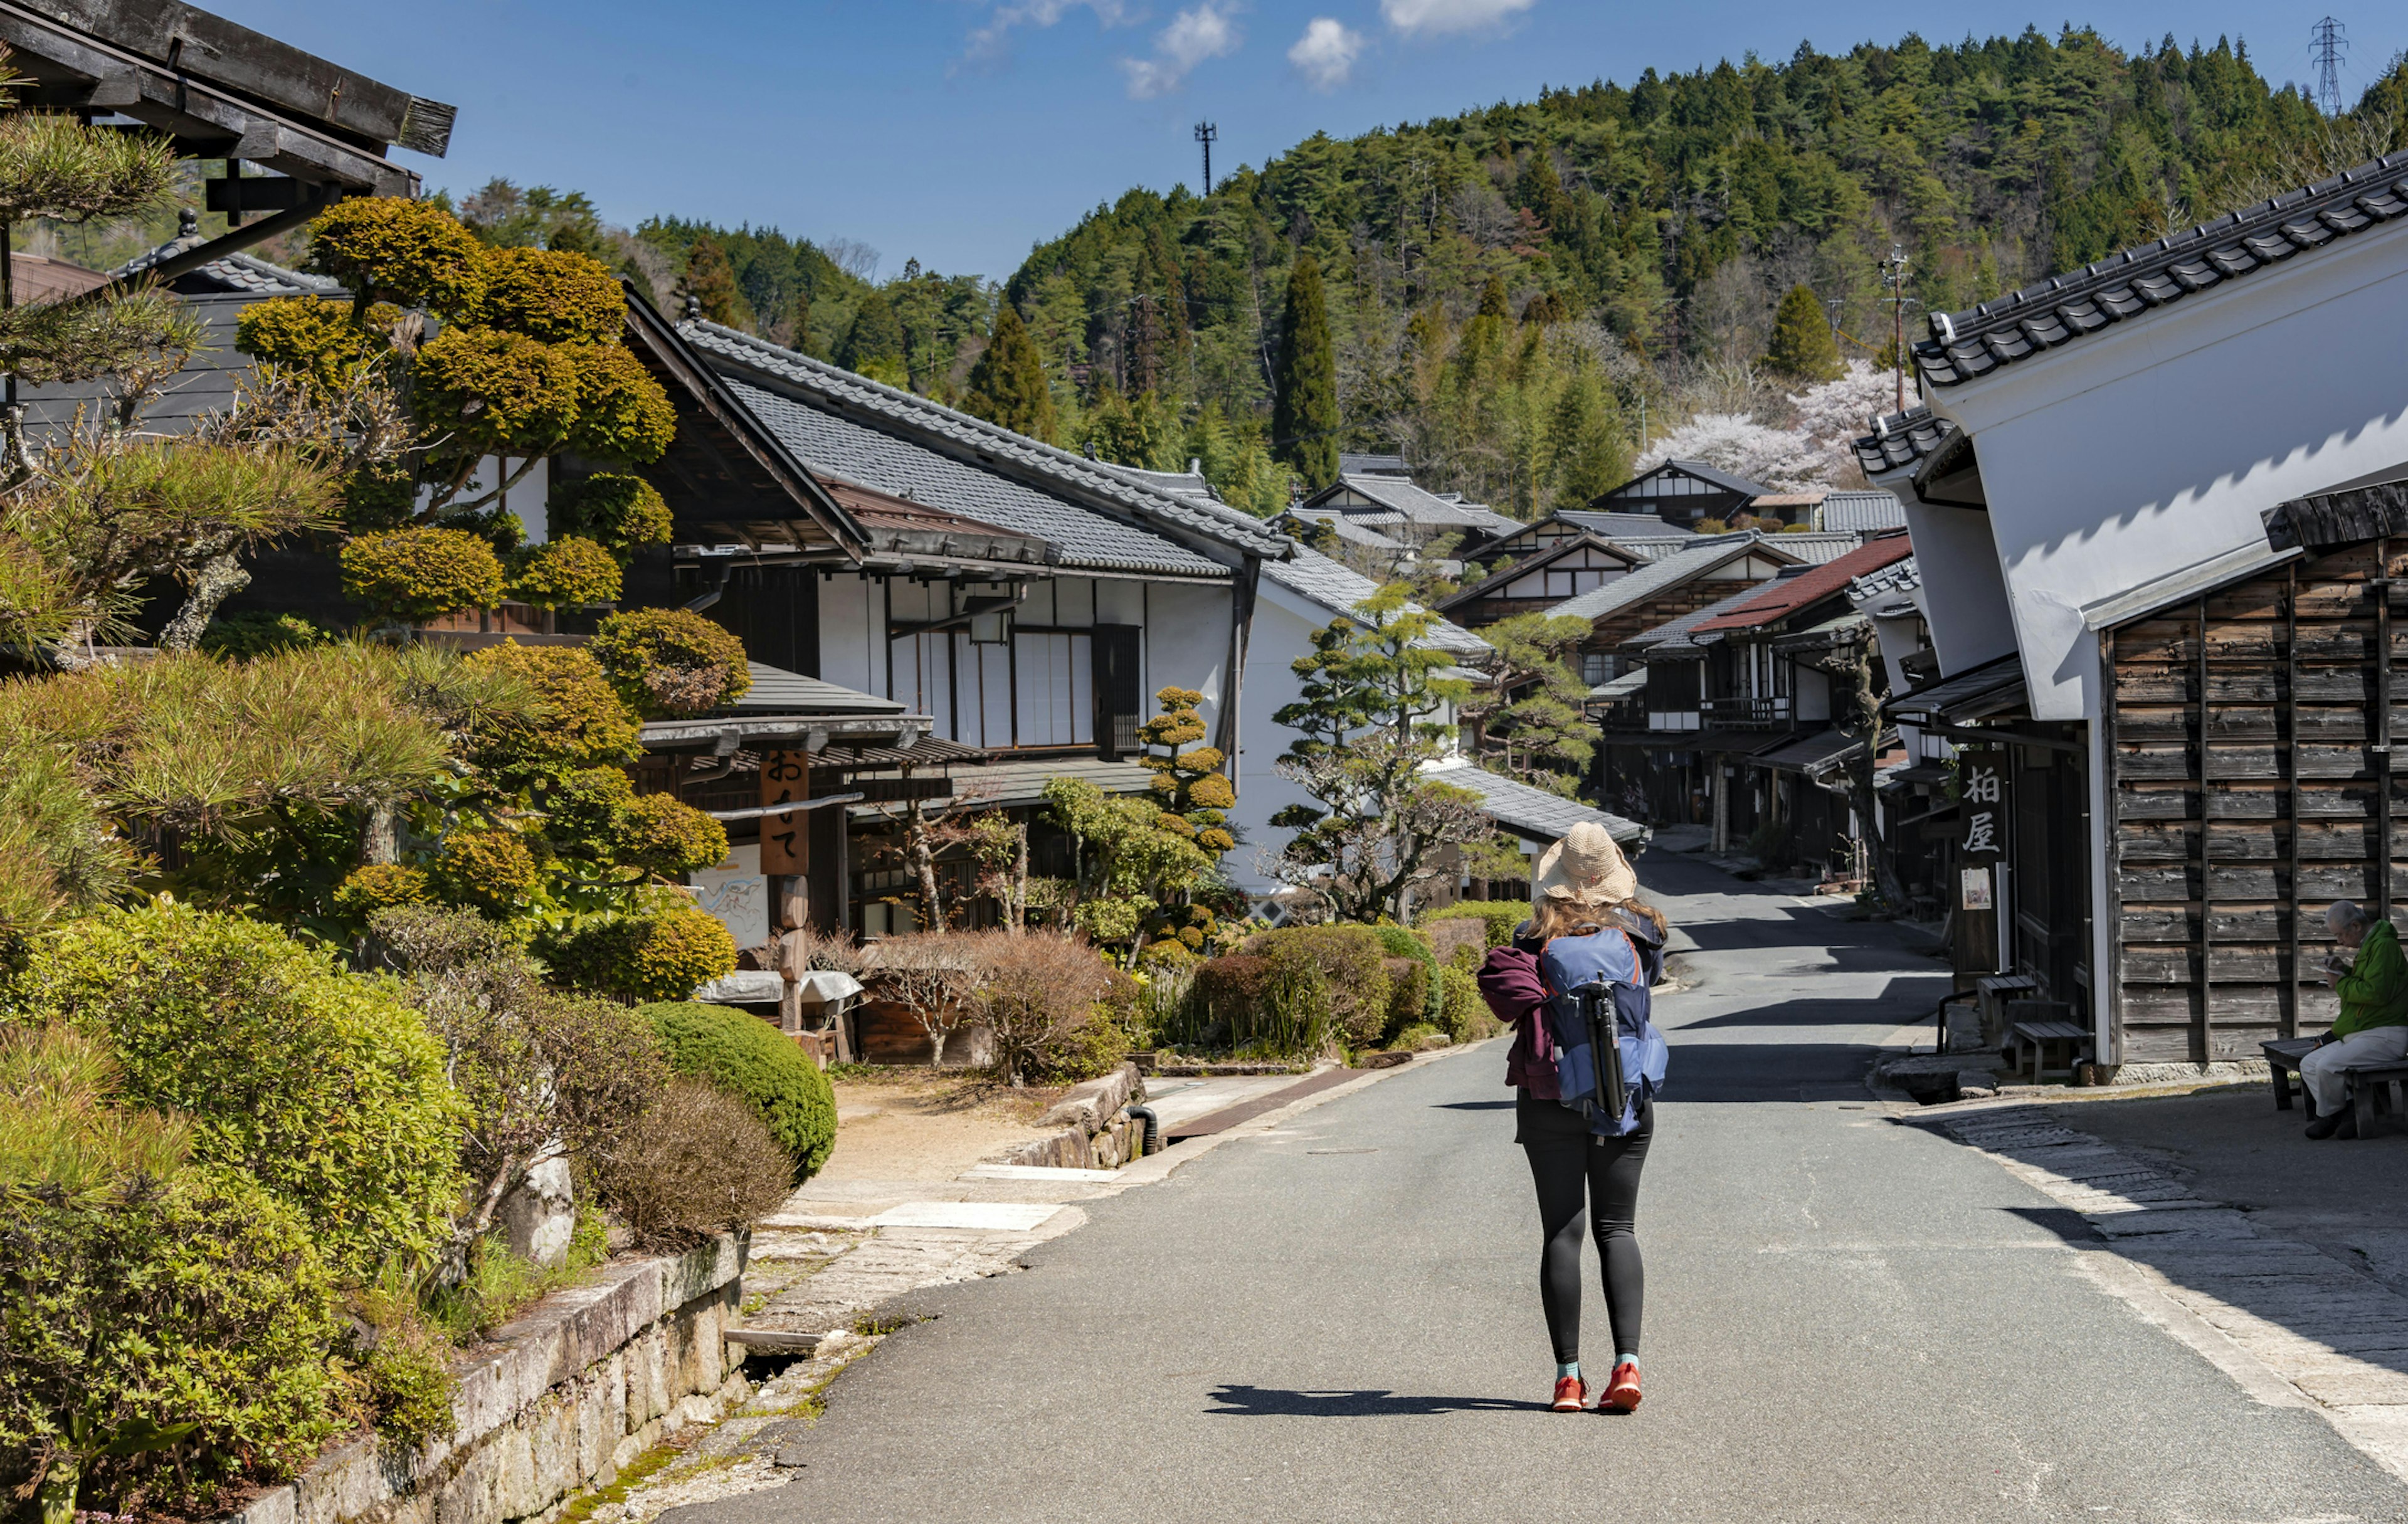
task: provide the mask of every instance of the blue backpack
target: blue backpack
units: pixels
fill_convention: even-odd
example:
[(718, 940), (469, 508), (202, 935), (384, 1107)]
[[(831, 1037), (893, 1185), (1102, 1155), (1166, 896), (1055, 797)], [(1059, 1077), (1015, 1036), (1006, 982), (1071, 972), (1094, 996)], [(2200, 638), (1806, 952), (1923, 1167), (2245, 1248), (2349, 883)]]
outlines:
[(1652, 1022), (1650, 993), (1641, 977), (1638, 952), (1628, 935), (1610, 927), (1584, 934), (1556, 937), (1545, 943), (1540, 961), (1562, 1102), (1589, 1118), (1592, 1132), (1601, 1136), (1625, 1136), (1638, 1128), (1638, 1105), (1659, 1092), (1668, 1070), (1669, 1048)]

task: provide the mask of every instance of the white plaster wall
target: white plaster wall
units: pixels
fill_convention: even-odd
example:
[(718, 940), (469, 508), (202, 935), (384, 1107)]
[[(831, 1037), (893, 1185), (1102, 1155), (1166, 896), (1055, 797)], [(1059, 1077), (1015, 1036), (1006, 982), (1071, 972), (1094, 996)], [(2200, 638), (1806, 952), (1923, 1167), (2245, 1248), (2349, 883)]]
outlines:
[(1125, 622), (1144, 625), (1144, 701), (1149, 717), (1158, 709), (1154, 697), (1162, 688), (1174, 685), (1200, 692), (1205, 699), (1197, 708), (1210, 738), (1216, 735), (1221, 707), (1225, 699), (1233, 600), (1232, 586), (1163, 582), (1119, 584), (1142, 596), (1138, 616)]
[(1913, 500), (1911, 486), (1901, 492), (1919, 573), (1932, 645), (1944, 678), (2014, 653), (2017, 648), (2014, 624), (1989, 516), (1977, 510), (1928, 506)]
[(1262, 580), (1253, 619), (1241, 699), (1237, 808), (1230, 813), (1242, 843), (1223, 860), (1231, 880), (1249, 893), (1266, 893), (1279, 885), (1256, 865), (1259, 856), (1283, 845), (1293, 832), (1269, 827), (1269, 817), (1291, 803), (1312, 804), (1310, 795), (1277, 773), (1275, 764), (1297, 733), (1272, 721), (1273, 712), (1298, 698), (1300, 689), (1291, 663), (1312, 653), (1312, 634), (1328, 624), (1333, 615), (1266, 577)]
[(886, 697), (887, 694), (886, 613), (882, 581), (855, 574), (840, 573), (824, 579), (819, 589), (820, 671), (816, 675), (830, 683)]
[[(1987, 514), (2037, 718), (2086, 719), (2098, 714), (2095, 644), (2079, 613), (2083, 606), (2262, 539), (2262, 512), (2287, 499), (2391, 472), (2408, 458), (2408, 224), (2364, 232), (2130, 323), (1935, 395), (1933, 404), (1973, 435), (1989, 507)], [(1954, 554), (1922, 560), (1936, 639), (1956, 611), (1934, 568), (1956, 564)]]

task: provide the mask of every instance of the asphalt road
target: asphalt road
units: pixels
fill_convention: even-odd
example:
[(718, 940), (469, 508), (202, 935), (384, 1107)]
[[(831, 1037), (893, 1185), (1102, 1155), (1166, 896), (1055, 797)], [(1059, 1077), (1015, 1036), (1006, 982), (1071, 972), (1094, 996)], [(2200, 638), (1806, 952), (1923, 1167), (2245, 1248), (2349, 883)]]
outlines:
[[(1983, 1157), (1873, 1105), (1860, 1082), (1872, 1050), (1937, 999), (1942, 978), (1885, 927), (1848, 925), (1682, 858), (1649, 859), (1643, 878), (1700, 948), (1686, 960), (1697, 985), (1657, 1004), (1674, 1052), (1639, 1216), (1649, 1280), (1642, 1410), (1627, 1417), (1546, 1412), (1553, 1368), (1536, 1296), (1537, 1219), (1502, 1082), (1502, 1043), (1411, 1071), (1201, 1157), (1160, 1185), (1090, 1204), (1091, 1225), (1034, 1252), (1028, 1272), (922, 1296), (934, 1319), (902, 1330), (837, 1381), (793, 1486), (682, 1513), (675, 1524), (831, 1524), (902, 1520), (2408, 1520), (2408, 1493), (2306, 1410), (2268, 1407), (2086, 1277), (2086, 1229)], [(1609, 1359), (1591, 1254), (1589, 1358)]]

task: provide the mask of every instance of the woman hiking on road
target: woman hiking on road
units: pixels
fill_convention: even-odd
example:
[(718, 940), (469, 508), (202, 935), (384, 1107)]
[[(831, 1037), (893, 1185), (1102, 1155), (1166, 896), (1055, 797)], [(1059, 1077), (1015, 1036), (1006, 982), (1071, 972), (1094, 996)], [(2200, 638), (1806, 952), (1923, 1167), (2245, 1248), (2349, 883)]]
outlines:
[[(1662, 1044), (1648, 1019), (1646, 991), (1662, 978), (1665, 924), (1660, 913), (1638, 900), (1636, 875), (1604, 827), (1584, 822), (1541, 855), (1534, 881), (1534, 917), (1518, 928), (1512, 945), (1491, 951), (1479, 977), (1483, 992), (1496, 1016), (1515, 1028), (1505, 1083), (1516, 1088), (1516, 1138), (1529, 1160), (1541, 1220), (1541, 1295), (1558, 1367), (1552, 1407), (1560, 1412), (1580, 1411), (1589, 1394), (1579, 1359), (1582, 1221), (1584, 1212), (1598, 1245), (1609, 1323), (1616, 1354), (1598, 1411), (1630, 1412), (1641, 1403), (1639, 1357), (1644, 1275), (1634, 1229), (1640, 1179), (1653, 1136), (1652, 1095), (1662, 1078)], [(1571, 990), (1590, 977), (1613, 981), (1623, 997), (1604, 1003), (1623, 1063), (1628, 1102), (1625, 1109), (1585, 1104), (1597, 1056), (1591, 1049), (1568, 1054), (1563, 1036), (1584, 1042)], [(1569, 1098), (1564, 1080), (1577, 1075)]]

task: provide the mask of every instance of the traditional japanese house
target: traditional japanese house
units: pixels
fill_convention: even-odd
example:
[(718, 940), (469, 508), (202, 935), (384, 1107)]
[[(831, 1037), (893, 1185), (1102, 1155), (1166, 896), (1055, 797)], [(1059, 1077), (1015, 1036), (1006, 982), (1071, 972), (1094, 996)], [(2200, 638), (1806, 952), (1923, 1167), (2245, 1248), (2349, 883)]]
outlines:
[(1587, 506), (1590, 510), (1651, 516), (1670, 526), (1693, 529), (1701, 519), (1726, 524), (1757, 499), (1773, 494), (1773, 487), (1727, 473), (1699, 461), (1669, 460), (1593, 498)]
[[(1638, 555), (1596, 534), (1585, 533), (1566, 538), (1513, 562), (1440, 601), (1439, 609), (1473, 629), (1518, 614), (1548, 611), (1577, 596), (1595, 591), (1643, 564)], [(1593, 683), (1606, 677), (1604, 653), (1592, 655), (1585, 679)]]
[(1669, 543), (1690, 535), (1691, 531), (1642, 512), (1560, 510), (1486, 545), (1479, 558), (1492, 572), (1501, 570), (1518, 561), (1552, 548), (1565, 540), (1589, 535), (1613, 543), (1634, 539)]
[(1481, 559), (1489, 544), (1524, 527), (1521, 523), (1477, 504), (1467, 503), (1456, 494), (1434, 494), (1415, 484), (1408, 475), (1385, 471), (1349, 473), (1342, 469), (1336, 482), (1305, 498), (1297, 508), (1306, 514), (1330, 510), (1389, 538), (1425, 548), (1442, 540), (1452, 544), (1447, 555), (1455, 559)]
[(2408, 309), (2408, 154), (2399, 153), (1961, 312), (1936, 314), (1915, 353), (1928, 406), (1883, 420), (1857, 450), (1869, 474), (1904, 498), (1938, 671), (1892, 710), (1959, 747), (1955, 880), (1960, 925), (1995, 915), (1983, 960), (2035, 1000), (2084, 1024), (2100, 1065), (2190, 1064), (2257, 1054), (2257, 1042), (2319, 1017), (2320, 901), (2346, 894), (2382, 905), (2396, 870), (2386, 749), (2390, 547), (2379, 527), (2335, 546), (2345, 513), (2280, 547), (2266, 539), (2266, 515), (2294, 502), (2366, 503), (2372, 489), (2408, 476), (2408, 358), (2390, 321)]

